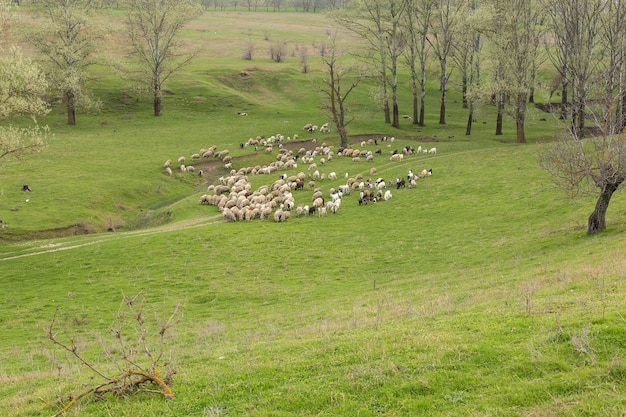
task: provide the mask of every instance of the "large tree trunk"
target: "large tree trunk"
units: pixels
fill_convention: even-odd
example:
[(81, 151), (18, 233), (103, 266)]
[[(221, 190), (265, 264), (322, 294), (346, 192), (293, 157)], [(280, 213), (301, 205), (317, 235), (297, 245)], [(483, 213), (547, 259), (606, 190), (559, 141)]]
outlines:
[(400, 128), (399, 119), (399, 111), (398, 104), (396, 100), (394, 100), (393, 105), (393, 118), (392, 127), (399, 129)]
[(561, 120), (566, 120), (567, 118), (567, 107), (569, 106), (568, 91), (568, 82), (564, 80), (562, 87), (561, 95), (562, 93), (561, 102), (561, 110), (560, 114), (561, 116)]
[(386, 62), (383, 58), (383, 66), (381, 75), (382, 85), (383, 112), (384, 112), (385, 123), (389, 124), (391, 123), (391, 119), (388, 92), (387, 81)]
[(447, 75), (447, 63), (445, 59), (440, 61), (441, 70), (440, 91), (441, 92), (440, 105), (439, 124), (444, 125), (446, 124), (446, 116), (445, 114), (446, 110), (447, 80), (448, 82)]
[(466, 128), (466, 133), (464, 133), (468, 136), (471, 135), (472, 126), (473, 120), (473, 105), (470, 100), (469, 107), (469, 113)]
[(162, 99), (161, 90), (159, 86), (155, 84), (154, 87), (153, 96), (153, 100), (154, 116), (161, 116), (162, 112), (161, 103)]
[(468, 97), (468, 80), (467, 71), (464, 71), (462, 77), (462, 108), (468, 108), (469, 104)]
[(419, 123), (418, 121), (419, 126), (425, 126), (425, 108), (426, 86), (426, 71), (425, 62), (422, 58), (421, 65), (421, 72), (420, 91), (421, 89), (420, 98), (420, 108)]
[(69, 125), (76, 125), (76, 108), (75, 110), (76, 105), (75, 101), (76, 101), (74, 94), (72, 91), (68, 91), (67, 93), (66, 91), (67, 111), (67, 120)]
[(589, 217), (587, 234), (590, 235), (606, 230), (606, 212), (608, 208), (611, 197), (621, 183), (621, 181), (616, 183), (609, 183), (604, 185), (596, 204), (594, 212)]
[(162, 112), (161, 107), (161, 96), (159, 95), (160, 96), (155, 95), (154, 98), (154, 116), (161, 116)]
[(339, 130), (340, 140), (340, 145), (342, 148), (346, 148), (348, 147), (348, 143), (347, 132), (345, 128), (346, 127), (342, 127), (337, 130)]
[(412, 92), (412, 124), (418, 124), (418, 113), (419, 107), (417, 81), (417, 73), (413, 64), (411, 67)]
[(495, 135), (503, 135), (503, 125), (504, 103), (504, 98), (502, 93), (498, 93), (497, 104), (497, 113), (496, 126)]
[(525, 134), (525, 124), (526, 102), (526, 93), (518, 93), (518, 97), (516, 107), (516, 139), (517, 143), (526, 143)]

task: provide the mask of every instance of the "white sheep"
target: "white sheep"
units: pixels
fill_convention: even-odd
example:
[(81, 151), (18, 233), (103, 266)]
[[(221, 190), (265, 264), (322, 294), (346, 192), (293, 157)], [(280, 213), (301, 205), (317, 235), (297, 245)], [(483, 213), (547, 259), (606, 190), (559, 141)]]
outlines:
[(386, 190), (384, 194), (383, 199), (386, 201), (390, 200), (392, 197), (392, 195), (391, 190)]
[(429, 154), (436, 154), (437, 150), (434, 146), (432, 149), (431, 147), (428, 151)]
[(230, 209), (226, 207), (225, 206), (222, 213), (223, 217), (230, 221), (236, 221), (237, 219), (237, 218), (234, 212)]

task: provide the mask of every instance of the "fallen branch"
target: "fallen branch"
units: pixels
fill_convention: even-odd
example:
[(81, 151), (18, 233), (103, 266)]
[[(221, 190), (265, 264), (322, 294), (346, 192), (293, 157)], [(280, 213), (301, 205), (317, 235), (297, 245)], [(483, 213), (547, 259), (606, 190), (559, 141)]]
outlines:
[[(165, 350), (165, 334), (174, 324), (174, 317), (180, 312), (180, 307), (176, 306), (173, 313), (166, 321), (159, 324), (158, 339), (158, 354), (154, 354), (149, 347), (148, 332), (143, 313), (144, 304), (141, 302), (139, 309), (132, 307), (137, 296), (126, 301), (126, 305), (131, 312), (136, 324), (135, 330), (140, 334), (136, 342), (142, 349), (135, 349), (132, 343), (127, 343), (122, 331), (124, 325), (122, 316), (118, 317), (119, 327), (113, 330), (113, 334), (120, 344), (123, 366), (110, 357), (117, 365), (119, 371), (118, 375), (109, 376), (99, 370), (80, 353), (72, 338), (68, 338), (69, 342), (64, 342), (59, 339), (56, 332), (58, 308), (46, 332), (48, 337), (53, 343), (68, 352), (83, 365), (102, 378), (104, 382), (89, 388), (77, 395), (73, 393), (59, 401), (60, 408), (52, 417), (58, 417), (65, 414), (77, 401), (91, 394), (99, 399), (109, 393), (116, 396), (129, 396), (141, 391), (159, 394), (168, 399), (174, 399), (174, 394), (170, 387), (171, 379), (176, 372), (167, 365), (165, 376), (161, 375), (158, 364), (162, 357)], [(143, 359), (149, 361), (149, 366), (142, 367), (133, 355), (143, 353)], [(157, 388), (151, 390), (150, 385)]]

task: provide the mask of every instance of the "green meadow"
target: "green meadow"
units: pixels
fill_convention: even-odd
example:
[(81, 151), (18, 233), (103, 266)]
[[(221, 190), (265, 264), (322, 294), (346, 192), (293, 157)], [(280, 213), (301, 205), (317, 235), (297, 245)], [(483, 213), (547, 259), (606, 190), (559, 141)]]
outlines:
[[(59, 340), (73, 340), (85, 359), (109, 376), (120, 372), (111, 358), (122, 351), (112, 333), (128, 299), (137, 295), (145, 301), (146, 327), (158, 351), (158, 326), (179, 304), (182, 308), (164, 342), (164, 362), (177, 371), (172, 380), (173, 400), (148, 391), (132, 396), (85, 396), (65, 413), (73, 416), (626, 416), (626, 213), (623, 193), (616, 193), (607, 214), (607, 231), (587, 237), (585, 223), (595, 204), (593, 196), (572, 199), (555, 187), (536, 161), (543, 144), (554, 139), (563, 127), (550, 115), (529, 107), (526, 144), (516, 144), (514, 122), (506, 118), (504, 135), (495, 137), (495, 114), (489, 105), (478, 110), (472, 136), (465, 136), (466, 112), (454, 87), (449, 94), (447, 126), (438, 125), (437, 65), (433, 64), (424, 128), (402, 119), (400, 130), (385, 124), (375, 98), (375, 79), (365, 79), (350, 98), (352, 147), (382, 152), (369, 162), (338, 158), (317, 167), (322, 173), (338, 172), (339, 179), (315, 182), (325, 193), (345, 182), (344, 173), (392, 179), (429, 168), (434, 171), (412, 188), (392, 189), (392, 199), (359, 206), (357, 192), (345, 197), (337, 214), (302, 216), (277, 224), (274, 219), (226, 222), (216, 207), (197, 203), (201, 195), (229, 171), (220, 165), (201, 175), (178, 171), (166, 176), (162, 164), (213, 146), (231, 151), (234, 169), (271, 163), (279, 152), (238, 146), (254, 136), (283, 134), (312, 147), (312, 140), (339, 148), (338, 135), (303, 132), (303, 124), (328, 122), (319, 90), (324, 73), (318, 52), (331, 23), (323, 14), (206, 12), (183, 33), (186, 48), (202, 48), (197, 58), (169, 81), (161, 118), (152, 116), (152, 99), (130, 88), (105, 65), (93, 68), (92, 90), (103, 102), (101, 113), (77, 113), (78, 126), (67, 126), (63, 108), (56, 108), (42, 121), (55, 134), (43, 152), (0, 164), (0, 216), (7, 227), (0, 229), (0, 416), (51, 416), (61, 408), (55, 402), (105, 381), (47, 338), (46, 330), (54, 318)], [(436, 154), (408, 155), (400, 162), (389, 161), (390, 151), (407, 146), (437, 147)], [(118, 19), (109, 19), (115, 30), (102, 51), (113, 54), (124, 52)], [(402, 114), (410, 113), (410, 87), (405, 73), (400, 87)], [(289, 52), (282, 63), (272, 62), (267, 51), (273, 43), (282, 43)], [(253, 188), (272, 183), (282, 173), (250, 176)], [(311, 204), (312, 189), (293, 191), (297, 204)], [(362, 137), (395, 138), (361, 146)], [(309, 72), (302, 73), (301, 50), (307, 50)], [(254, 44), (253, 60), (241, 59), (250, 42)], [(303, 163), (284, 173), (310, 172)], [(344, 33), (345, 45), (358, 43)], [(33, 192), (20, 191), (28, 183)]]

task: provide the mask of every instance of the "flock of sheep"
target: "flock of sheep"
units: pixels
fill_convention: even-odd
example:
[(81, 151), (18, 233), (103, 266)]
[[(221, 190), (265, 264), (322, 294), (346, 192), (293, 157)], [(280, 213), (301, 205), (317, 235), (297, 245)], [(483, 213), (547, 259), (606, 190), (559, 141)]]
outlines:
[[(269, 164), (243, 167), (236, 170), (232, 168), (232, 157), (227, 149), (219, 151), (216, 146), (201, 150), (189, 157), (200, 165), (203, 159), (220, 160), (228, 175), (222, 176), (207, 188), (207, 192), (200, 197), (199, 203), (216, 206), (227, 221), (235, 221), (273, 218), (277, 222), (285, 222), (292, 216), (324, 216), (329, 213), (338, 213), (344, 198), (353, 194), (358, 194), (358, 205), (391, 200), (393, 189), (415, 188), (419, 179), (432, 175), (432, 170), (425, 169), (414, 173), (410, 168), (404, 176), (386, 180), (381, 177), (374, 178), (376, 174), (376, 167), (369, 168), (370, 177), (366, 179), (361, 173), (351, 177), (347, 172), (340, 176), (346, 181), (335, 187), (329, 187), (325, 192), (319, 184), (329, 180), (335, 184), (340, 177), (329, 168), (335, 158), (350, 158), (355, 163), (363, 161), (373, 162), (375, 157), (383, 154), (382, 148), (374, 152), (366, 148), (381, 142), (388, 142), (387, 148), (393, 148), (394, 137), (384, 137), (361, 142), (360, 149), (348, 147), (335, 149), (315, 139), (302, 142), (302, 147), (290, 150), (284, 145), (292, 139), (280, 134), (268, 137), (258, 136), (240, 144), (241, 148), (250, 146), (268, 153), (276, 153), (276, 159)], [(400, 162), (406, 156), (423, 153), (436, 154), (436, 148), (425, 149), (406, 146), (398, 150), (389, 150), (389, 161)], [(258, 175), (276, 175), (272, 182), (254, 189), (249, 178)], [(187, 164), (187, 158), (182, 156), (177, 160), (180, 172), (196, 172), (194, 165)], [(314, 192), (309, 201), (296, 203), (296, 196), (304, 189)], [(163, 167), (167, 175), (173, 175), (173, 160), (167, 160)], [(303, 128), (312, 132), (318, 129), (312, 130), (314, 125), (308, 124)], [(301, 171), (290, 175), (286, 171), (297, 170), (300, 165)], [(202, 176), (204, 171), (198, 170), (197, 174)], [(293, 141), (299, 141), (296, 133)], [(329, 124), (323, 124), (321, 129)]]

